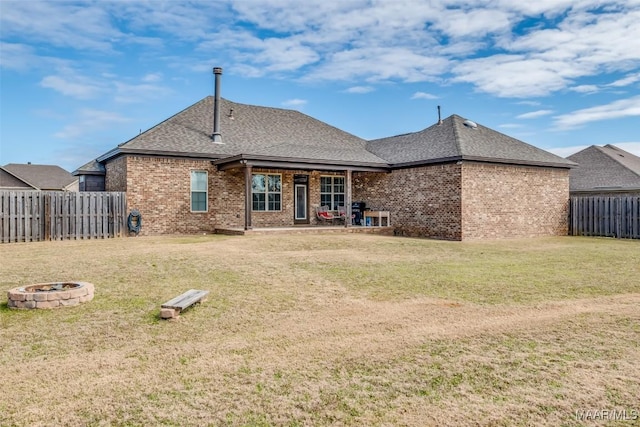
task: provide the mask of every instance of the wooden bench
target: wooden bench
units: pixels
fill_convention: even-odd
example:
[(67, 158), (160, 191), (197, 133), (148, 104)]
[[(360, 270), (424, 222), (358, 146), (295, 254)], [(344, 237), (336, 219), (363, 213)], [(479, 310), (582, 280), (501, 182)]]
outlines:
[(177, 318), (180, 312), (191, 306), (204, 300), (209, 293), (209, 291), (192, 289), (168, 301), (161, 305), (160, 316), (163, 319)]

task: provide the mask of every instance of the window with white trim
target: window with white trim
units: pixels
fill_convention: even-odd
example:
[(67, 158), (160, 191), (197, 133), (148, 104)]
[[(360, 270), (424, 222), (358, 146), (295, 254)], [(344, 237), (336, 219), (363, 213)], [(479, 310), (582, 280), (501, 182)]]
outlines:
[(208, 175), (207, 171), (195, 171), (191, 171), (191, 212), (207, 212), (208, 206)]
[(320, 189), (320, 206), (328, 206), (330, 210), (337, 210), (339, 206), (344, 206), (345, 194), (344, 196), (345, 188), (345, 179), (341, 176), (321, 176)]
[(252, 174), (252, 210), (257, 211), (280, 211), (281, 209), (282, 192), (281, 187), (281, 175), (277, 174)]

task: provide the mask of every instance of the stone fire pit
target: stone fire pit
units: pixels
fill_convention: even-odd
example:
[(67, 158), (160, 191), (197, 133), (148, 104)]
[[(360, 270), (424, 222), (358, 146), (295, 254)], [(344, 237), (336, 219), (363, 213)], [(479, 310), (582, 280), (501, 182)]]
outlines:
[(52, 282), (50, 283), (41, 283), (12, 289), (8, 291), (8, 307), (12, 308), (33, 309), (42, 309), (73, 306), (92, 300), (94, 296), (94, 284), (87, 282)]

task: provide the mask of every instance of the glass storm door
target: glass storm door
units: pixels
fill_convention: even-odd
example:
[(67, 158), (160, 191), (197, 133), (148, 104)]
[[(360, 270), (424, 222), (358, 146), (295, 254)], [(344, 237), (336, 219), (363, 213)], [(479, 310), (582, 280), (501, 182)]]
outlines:
[(295, 204), (294, 208), (295, 212), (295, 216), (294, 218), (295, 222), (308, 223), (307, 194), (307, 184), (295, 184), (295, 194), (294, 196)]

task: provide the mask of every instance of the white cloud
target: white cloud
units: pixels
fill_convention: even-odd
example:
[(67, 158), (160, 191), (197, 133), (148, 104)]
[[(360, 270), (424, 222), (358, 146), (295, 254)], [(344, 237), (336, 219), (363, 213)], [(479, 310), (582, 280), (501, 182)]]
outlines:
[(298, 99), (292, 99), (282, 102), (282, 105), (290, 107), (301, 107), (307, 104), (308, 100)]
[(84, 109), (79, 112), (79, 117), (71, 124), (66, 126), (60, 131), (54, 134), (55, 137), (63, 139), (77, 139), (93, 132), (108, 128), (116, 124), (126, 123), (132, 120), (131, 119), (115, 112), (92, 109)]
[(163, 73), (159, 73), (155, 72), (157, 73), (150, 73), (145, 75), (141, 80), (146, 83), (152, 83), (161, 81), (163, 79), (162, 74)]
[(539, 106), (541, 103), (538, 101), (522, 100), (524, 101), (519, 101), (515, 103), (519, 105), (535, 106)]
[(569, 88), (572, 91), (580, 93), (594, 93), (599, 91), (599, 87), (596, 85), (580, 85)]
[(165, 87), (148, 83), (136, 84), (130, 84), (119, 82), (114, 82), (115, 88), (116, 89), (114, 99), (116, 102), (127, 103), (141, 103), (148, 102), (149, 100), (161, 98), (171, 93), (171, 90)]
[(544, 96), (563, 88), (570, 82), (563, 71), (571, 68), (571, 64), (565, 63), (560, 61), (552, 62), (539, 59), (533, 59), (518, 55), (495, 55), (489, 57), (464, 61), (454, 67), (453, 71), (456, 76), (453, 81), (472, 83), (479, 91), (489, 93), (501, 97), (523, 97)]
[[(480, 59), (462, 60), (453, 70), (456, 76), (454, 80), (472, 83), (480, 91), (503, 97), (545, 96), (570, 86), (575, 78), (593, 76), (603, 72), (610, 72), (616, 70), (625, 70), (640, 60), (640, 25), (636, 25), (640, 18), (640, 11), (623, 10), (609, 13), (589, 13), (586, 7), (578, 7), (568, 11), (566, 17), (554, 28), (535, 29), (521, 36), (514, 34), (499, 40), (497, 47), (503, 48), (507, 53), (490, 55)], [(639, 46), (635, 50), (632, 46)]]
[(607, 85), (607, 86), (616, 87), (622, 87), (627, 86), (640, 81), (640, 73), (632, 73), (634, 74), (630, 74), (623, 78), (615, 81)]
[(130, 22), (131, 29), (137, 33), (150, 29), (154, 32), (169, 34), (180, 40), (194, 41), (203, 38), (214, 21), (219, 25), (231, 18), (223, 2), (206, 2), (207, 5), (188, 2), (169, 1), (161, 2), (150, 1), (148, 2), (131, 1), (127, 2), (115, 2), (110, 5), (113, 14)]
[(311, 64), (319, 60), (320, 56), (311, 48), (302, 44), (300, 40), (290, 39), (280, 39), (272, 38), (264, 41), (260, 52), (253, 58), (253, 62), (265, 64), (266, 71), (289, 71), (296, 70), (306, 65)]
[(376, 82), (390, 80), (398, 80), (408, 82), (416, 82), (433, 80), (441, 73), (445, 72), (449, 61), (444, 58), (422, 55), (407, 48), (392, 48), (368, 47), (342, 51), (333, 54), (321, 65), (306, 75), (305, 80), (358, 80), (363, 79), (368, 82)]
[(362, 94), (369, 93), (375, 90), (372, 86), (354, 86), (345, 90), (346, 93)]
[(441, 30), (450, 36), (455, 37), (463, 37), (468, 36), (479, 37), (483, 37), (490, 33), (500, 32), (504, 32), (509, 30), (512, 24), (511, 19), (511, 14), (502, 10), (486, 8), (468, 9), (457, 8), (453, 9), (446, 9), (442, 11), (437, 23), (433, 26)]
[(3, 5), (0, 20), (3, 36), (19, 36), (27, 40), (46, 43), (51, 45), (76, 49), (84, 49), (104, 52), (112, 50), (112, 40), (122, 39), (124, 35), (111, 25), (109, 11), (97, 4), (89, 4), (79, 5), (70, 3), (37, 1), (14, 1)]
[(551, 110), (539, 110), (531, 112), (522, 114), (521, 114), (515, 117), (518, 119), (532, 119), (552, 114), (555, 111)]
[(34, 47), (23, 43), (8, 43), (0, 41), (0, 68), (21, 72), (34, 70), (38, 71), (46, 69), (48, 73), (52, 68), (66, 68), (70, 66), (71, 61), (62, 58), (58, 58), (51, 56), (39, 55)]
[(438, 99), (438, 97), (434, 95), (428, 93), (422, 92), (417, 92), (412, 95), (411, 99), (427, 99), (429, 100)]
[(33, 62), (37, 60), (32, 47), (24, 44), (12, 43), (7, 43), (0, 41), (0, 52), (2, 53), (0, 56), (0, 68), (3, 68), (13, 70), (25, 70), (30, 68), (33, 66)]
[[(390, 80), (408, 82), (433, 81), (470, 83), (479, 91), (502, 97), (526, 97), (545, 96), (564, 89), (587, 93), (592, 85), (573, 86), (576, 78), (596, 76), (602, 72), (628, 72), (639, 61), (640, 17), (637, 0), (623, 2), (611, 0), (604, 6), (597, 0), (544, 0), (522, 3), (509, 0), (483, 1), (473, 4), (459, 0), (428, 2), (421, 0), (399, 0), (391, 2), (307, 0), (302, 8), (297, 0), (271, 0), (231, 1), (222, 2), (99, 2), (80, 4), (64, 2), (12, 2), (3, 8), (2, 21), (3, 35), (15, 35), (39, 43), (112, 54), (135, 43), (158, 50), (183, 41), (196, 42), (197, 48), (181, 54), (181, 64), (211, 62), (212, 51), (221, 57), (214, 58), (247, 76), (258, 77), (274, 71), (278, 77), (308, 80), (332, 80), (376, 82)], [(547, 26), (521, 29), (528, 18), (541, 16), (550, 19)], [(615, 86), (630, 84), (638, 80), (636, 73), (611, 84)], [(143, 33), (151, 28), (153, 37)]]
[(557, 116), (554, 119), (554, 128), (561, 130), (570, 129), (582, 126), (591, 122), (629, 117), (640, 116), (640, 96), (636, 96), (631, 98), (614, 101), (608, 104), (577, 110), (570, 113)]
[(68, 76), (64, 77), (51, 75), (43, 78), (40, 83), (41, 86), (47, 88), (52, 89), (64, 95), (79, 99), (89, 99), (94, 98), (104, 90), (104, 87), (94, 81), (92, 81), (80, 76)]

